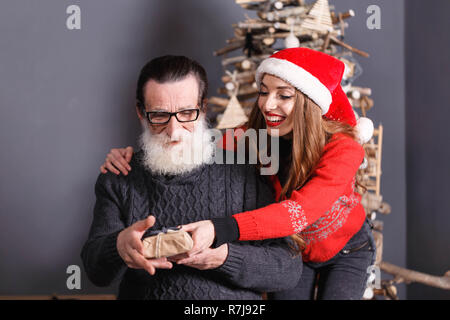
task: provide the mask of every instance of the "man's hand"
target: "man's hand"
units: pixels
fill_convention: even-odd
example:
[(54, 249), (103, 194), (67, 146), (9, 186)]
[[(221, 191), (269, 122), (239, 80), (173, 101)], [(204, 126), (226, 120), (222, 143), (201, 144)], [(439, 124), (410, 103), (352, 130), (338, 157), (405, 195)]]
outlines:
[(135, 269), (145, 269), (150, 275), (154, 275), (156, 271), (156, 268), (168, 269), (172, 268), (172, 263), (165, 258), (151, 259), (146, 259), (143, 254), (143, 245), (141, 239), (146, 230), (153, 226), (155, 222), (155, 219), (152, 215), (147, 218), (137, 222), (120, 232), (117, 238), (117, 251), (128, 267)]
[(227, 258), (228, 254), (228, 244), (224, 244), (219, 247), (215, 249), (208, 248), (205, 250), (197, 254), (192, 256), (188, 256), (187, 254), (182, 254), (168, 258), (168, 260), (178, 264), (183, 264), (187, 266), (201, 270), (205, 270), (217, 268), (223, 264)]
[(188, 256), (192, 256), (197, 254), (211, 247), (213, 243), (215, 236), (215, 231), (214, 226), (211, 220), (205, 220), (187, 224), (182, 226), (181, 230), (191, 233), (192, 238), (194, 243), (193, 248), (188, 252)]

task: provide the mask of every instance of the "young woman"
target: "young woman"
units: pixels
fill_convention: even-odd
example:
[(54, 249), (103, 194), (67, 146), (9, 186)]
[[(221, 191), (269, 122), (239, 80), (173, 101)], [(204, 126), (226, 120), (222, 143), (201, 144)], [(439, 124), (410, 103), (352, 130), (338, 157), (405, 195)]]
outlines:
[[(238, 240), (258, 240), (292, 236), (301, 252), (304, 264), (301, 280), (294, 289), (273, 294), (273, 299), (361, 299), (366, 285), (368, 267), (373, 264), (375, 257), (375, 246), (370, 227), (360, 201), (361, 197), (355, 190), (355, 175), (364, 158), (364, 153), (359, 136), (363, 131), (358, 125), (352, 108), (340, 85), (345, 66), (341, 61), (324, 53), (305, 48), (294, 48), (280, 51), (263, 61), (255, 73), (260, 92), (247, 127), (255, 129), (266, 129), (269, 135), (280, 137), (280, 171), (271, 178), (278, 202), (257, 210), (239, 213), (226, 218), (196, 222), (182, 227), (191, 233), (195, 244), (188, 258), (181, 262), (188, 263), (198, 253), (207, 248)], [(113, 149), (100, 169), (104, 172), (108, 170), (118, 173), (117, 168), (125, 172), (133, 149)]]

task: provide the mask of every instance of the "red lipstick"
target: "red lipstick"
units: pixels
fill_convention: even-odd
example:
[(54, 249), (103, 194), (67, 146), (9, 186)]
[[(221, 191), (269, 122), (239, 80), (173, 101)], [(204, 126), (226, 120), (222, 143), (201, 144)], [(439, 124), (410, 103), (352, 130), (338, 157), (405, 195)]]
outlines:
[(270, 127), (275, 127), (279, 126), (285, 121), (286, 117), (276, 114), (268, 112), (265, 112), (266, 118), (265, 116), (266, 125)]

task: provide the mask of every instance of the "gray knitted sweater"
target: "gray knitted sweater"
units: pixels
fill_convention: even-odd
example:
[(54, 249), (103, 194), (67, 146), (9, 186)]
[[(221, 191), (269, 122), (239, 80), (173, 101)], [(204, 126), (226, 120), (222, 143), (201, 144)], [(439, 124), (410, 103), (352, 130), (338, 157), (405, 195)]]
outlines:
[(227, 216), (240, 212), (254, 209), (269, 204), (273, 199), (270, 189), (261, 179), (253, 167), (242, 165), (205, 165), (185, 175), (171, 176), (154, 175), (144, 169), (140, 163), (142, 152), (134, 156), (131, 164), (132, 170), (128, 176), (117, 176), (110, 173), (99, 176), (95, 187), (96, 201), (93, 220), (87, 241), (83, 247), (81, 255), (85, 269), (90, 280), (97, 286), (107, 286), (116, 281), (121, 281), (118, 299), (202, 299), (261, 299), (260, 293), (287, 289), (296, 285), (300, 277), (302, 265), (300, 256), (294, 257), (285, 239), (232, 243), (228, 245), (228, 255), (224, 264), (215, 269), (203, 271), (181, 265), (174, 265), (171, 270), (159, 269), (153, 277), (144, 270), (128, 268), (117, 252), (116, 244), (118, 232), (151, 214), (155, 216), (156, 222), (152, 229), (160, 229), (164, 226), (170, 227), (201, 220)]

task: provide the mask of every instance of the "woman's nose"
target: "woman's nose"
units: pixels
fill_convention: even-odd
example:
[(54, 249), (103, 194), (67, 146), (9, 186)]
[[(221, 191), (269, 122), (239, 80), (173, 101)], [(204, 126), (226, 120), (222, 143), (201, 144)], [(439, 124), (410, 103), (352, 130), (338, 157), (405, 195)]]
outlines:
[(271, 111), (277, 108), (277, 102), (274, 96), (270, 95), (269, 94), (263, 102), (263, 107), (264, 111)]

